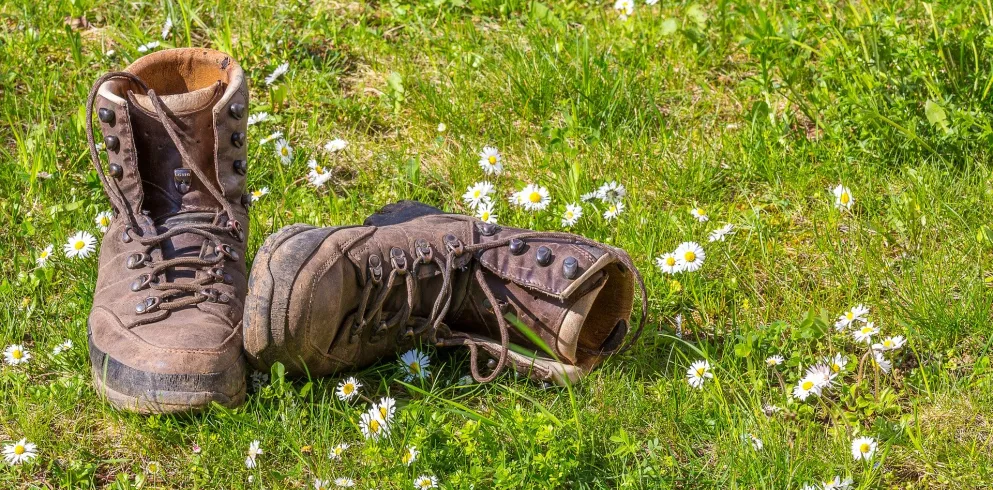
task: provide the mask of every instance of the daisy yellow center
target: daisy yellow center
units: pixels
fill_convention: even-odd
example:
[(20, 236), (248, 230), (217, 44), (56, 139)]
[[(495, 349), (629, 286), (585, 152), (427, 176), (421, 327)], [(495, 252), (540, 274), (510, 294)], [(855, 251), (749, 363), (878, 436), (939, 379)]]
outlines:
[(416, 362), (411, 362), (409, 365), (409, 369), (412, 373), (417, 374), (419, 374), (421, 370), (419, 363), (415, 361)]
[(11, 354), (14, 359), (18, 359), (18, 360), (23, 358), (23, 351), (19, 349), (14, 349)]
[(339, 447), (334, 449), (334, 454), (337, 456), (339, 456), (343, 453), (343, 449)]
[(50, 253), (46, 250), (43, 250), (40, 255), (41, 258), (46, 258), (49, 254)]
[(871, 334), (872, 332), (872, 328), (868, 327), (864, 327), (861, 329), (861, 333), (864, 334)]
[(372, 433), (378, 433), (380, 429), (380, 424), (378, 420), (373, 419), (369, 424), (369, 428)]
[(81, 240), (79, 240), (74, 243), (73, 248), (76, 250), (81, 250), (85, 247), (85, 243)]
[(388, 413), (388, 409), (384, 406), (382, 407), (380, 407), (379, 410), (381, 415), (384, 419), (387, 417)]
[(704, 210), (700, 208), (696, 208), (694, 212), (699, 216), (703, 216), (706, 214)]
[(102, 216), (100, 222), (101, 226), (108, 226), (110, 222), (110, 220), (108, 217), (104, 216), (103, 218)]
[(888, 339), (883, 342), (884, 347), (886, 347), (888, 348), (892, 346), (893, 344), (894, 343), (890, 340)]
[(320, 174), (323, 174), (325, 171), (322, 166), (318, 165), (314, 167), (315, 172), (316, 172)]
[(153, 464), (149, 464), (148, 468), (149, 472), (154, 473), (155, 473), (158, 471), (158, 467), (156, 464), (152, 463)]
[(253, 191), (252, 195), (254, 196), (252, 197), (260, 197), (262, 196), (262, 192), (260, 191)]
[(834, 363), (830, 365), (832, 372), (839, 372), (841, 368), (840, 364)]
[(609, 208), (609, 212), (611, 213), (615, 213), (617, 212), (617, 208), (616, 205), (611, 205)]
[(676, 265), (676, 261), (675, 257), (670, 256), (665, 259), (665, 261), (666, 265), (671, 267)]
[(767, 359), (767, 364), (770, 365), (774, 365), (778, 362), (774, 359), (769, 359), (768, 361)]
[(867, 443), (862, 443), (859, 448), (862, 453), (866, 453), (870, 451), (870, 445)]
[(565, 214), (565, 217), (568, 219), (572, 219), (574, 215), (573, 212), (569, 211), (568, 210)]
[(840, 197), (840, 201), (844, 204), (848, 204), (850, 201), (850, 196), (847, 192), (843, 192)]
[(802, 389), (805, 390), (809, 390), (813, 388), (814, 384), (813, 382), (809, 380), (802, 383)]
[(402, 460), (405, 464), (410, 462), (412, 458), (412, 456), (409, 452), (405, 454), (404, 454), (402, 458)]
[(490, 213), (485, 211), (482, 214), (482, 220), (484, 221), (488, 221), (490, 218)]
[(846, 313), (846, 317), (849, 321), (850, 320), (854, 319), (854, 315), (852, 312), (848, 312)]
[(490, 155), (487, 160), (490, 165), (495, 165), (497, 162), (497, 157), (493, 155)]
[(349, 395), (353, 393), (355, 391), (355, 387), (353, 383), (348, 383), (343, 386), (342, 391), (345, 395)]
[(529, 201), (533, 203), (537, 203), (541, 202), (542, 198), (541, 194), (535, 191), (534, 191), (529, 194), (528, 199)]
[(702, 377), (705, 374), (706, 368), (702, 367), (698, 368), (696, 370), (697, 375)]
[(426, 480), (422, 480), (419, 484), (420, 488), (424, 489), (429, 488), (430, 488), (430, 481)]
[(26, 451), (26, 449), (24, 445), (19, 444), (14, 447), (14, 454), (19, 455), (23, 455)]
[(476, 198), (479, 198), (481, 194), (481, 192), (480, 190), (476, 190), (473, 192), (473, 196)]
[(283, 156), (288, 156), (288, 148), (286, 147), (282, 147), (280, 151)]
[(691, 262), (695, 261), (696, 256), (694, 251), (688, 251), (684, 253), (684, 257), (687, 262)]

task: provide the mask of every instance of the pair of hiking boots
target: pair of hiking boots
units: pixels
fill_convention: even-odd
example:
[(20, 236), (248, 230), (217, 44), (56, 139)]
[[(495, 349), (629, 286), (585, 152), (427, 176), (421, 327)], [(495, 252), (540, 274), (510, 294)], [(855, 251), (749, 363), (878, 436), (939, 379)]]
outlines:
[[(636, 281), (644, 289), (636, 269), (625, 252), (575, 235), (502, 227), (409, 201), (387, 206), (360, 226), (320, 227), (297, 225), (285, 227), (264, 241), (249, 276), (245, 262), (250, 198), (246, 193), (248, 88), (242, 68), (226, 54), (207, 49), (169, 49), (142, 57), (122, 72), (109, 73), (96, 81), (86, 102), (90, 153), (115, 215), (101, 245), (98, 279), (88, 323), (89, 349), (95, 388), (116, 407), (144, 413), (181, 412), (206, 407), (212, 402), (234, 407), (245, 400), (247, 362), (263, 371), (280, 361), (290, 374), (318, 376), (361, 368), (419, 344), (469, 348), (471, 373), (478, 382), (493, 380), (507, 365), (530, 377), (562, 383), (573, 382), (638, 336), (629, 327)], [(102, 131), (107, 161), (103, 161), (93, 138), (94, 109)]]

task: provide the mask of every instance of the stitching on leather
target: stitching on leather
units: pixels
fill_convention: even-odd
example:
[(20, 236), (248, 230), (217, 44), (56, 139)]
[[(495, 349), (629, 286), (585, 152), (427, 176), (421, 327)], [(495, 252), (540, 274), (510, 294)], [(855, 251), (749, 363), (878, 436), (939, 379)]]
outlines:
[[(561, 292), (544, 287), (539, 283), (527, 280), (519, 276), (514, 276), (499, 269), (495, 263), (487, 259), (487, 253), (492, 252), (492, 256), (497, 256), (496, 250), (491, 249), (484, 252), (480, 256), (479, 260), (490, 270), (503, 279), (509, 280), (521, 285), (556, 296), (560, 296)], [(570, 247), (578, 252), (577, 255), (582, 255), (588, 260), (593, 263), (597, 261), (586, 251), (581, 249), (570, 243), (564, 243), (551, 241), (545, 242), (538, 242), (558, 245), (566, 247)]]

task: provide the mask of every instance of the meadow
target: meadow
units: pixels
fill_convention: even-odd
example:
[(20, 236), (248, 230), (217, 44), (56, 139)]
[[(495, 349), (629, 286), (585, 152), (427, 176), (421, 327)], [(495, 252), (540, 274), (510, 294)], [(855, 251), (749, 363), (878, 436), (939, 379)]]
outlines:
[[(444, 489), (573, 488), (963, 489), (993, 486), (993, 377), (989, 351), (993, 336), (993, 4), (988, 0), (759, 0), (598, 2), (590, 0), (164, 1), (10, 0), (0, 4), (0, 347), (6, 350), (0, 368), (0, 488), (140, 488), (309, 489), (354, 484), (356, 488), (412, 489), (420, 476)], [(471, 383), (466, 352), (425, 348), (431, 375), (408, 381), (398, 356), (363, 371), (330, 378), (290, 379), (279, 370), (253, 374), (246, 405), (192, 416), (142, 416), (114, 411), (90, 387), (86, 332), (98, 258), (66, 256), (62, 246), (79, 231), (101, 237), (99, 215), (111, 208), (88, 157), (84, 104), (92, 81), (156, 49), (203, 45), (233, 54), (250, 78), (250, 258), (269, 234), (288, 224), (352, 225), (393, 200), (416, 199), (454, 213), (479, 213), (462, 195), (479, 181), (492, 183), (490, 218), (511, 226), (570, 231), (626, 249), (644, 274), (649, 296), (647, 329), (633, 349), (613, 357), (573, 389), (546, 386), (506, 373), (490, 384)], [(389, 437), (367, 441), (357, 424), (363, 411), (386, 395), (397, 400)], [(671, 270), (663, 257), (684, 242), (696, 242), (706, 253), (696, 270)], [(548, 191), (543, 209), (527, 210), (507, 199), (530, 184)], [(341, 401), (335, 390), (348, 375), (361, 382), (361, 398)], [(487, 175), (478, 163), (486, 147), (499, 154), (503, 172)], [(623, 198), (607, 200), (594, 194), (610, 182), (624, 187)]]

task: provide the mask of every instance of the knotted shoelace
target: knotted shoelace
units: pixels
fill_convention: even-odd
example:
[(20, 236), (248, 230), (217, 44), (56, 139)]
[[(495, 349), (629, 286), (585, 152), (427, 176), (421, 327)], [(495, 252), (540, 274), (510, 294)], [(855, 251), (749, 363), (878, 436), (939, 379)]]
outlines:
[[(479, 342), (468, 333), (453, 331), (442, 322), (451, 305), (453, 294), (453, 276), (456, 270), (468, 268), (469, 261), (457, 266), (458, 258), (470, 253), (471, 260), (477, 260), (482, 252), (509, 245), (512, 239), (558, 239), (573, 243), (604, 249), (603, 245), (584, 237), (561, 232), (528, 232), (490, 242), (466, 245), (453, 236), (446, 237), (446, 253), (440, 258), (424, 239), (415, 242), (415, 261), (408, 270), (404, 252), (395, 246), (390, 253), (393, 268), (383, 284), (382, 258), (373, 254), (368, 259), (366, 284), (361, 295), (359, 308), (353, 319), (349, 340), (354, 342), (368, 325), (375, 325), (373, 341), (395, 325), (404, 325), (405, 329), (400, 332), (401, 337), (411, 338), (423, 335), (438, 346), (466, 346), (470, 353), (470, 371), (476, 381), (482, 383), (494, 380), (506, 367), (509, 355), (510, 326), (499, 310), (499, 303), (492, 290), (487, 284), (482, 268), (475, 268), (474, 277), (496, 314), (500, 339), (500, 347), (496, 364), (487, 376), (480, 374), (478, 360)], [(417, 322), (412, 326), (410, 322), (413, 306), (417, 300), (419, 267), (432, 263), (436, 264), (442, 273), (442, 286), (426, 322)], [(605, 251), (634, 273), (641, 295), (641, 315), (636, 331), (621, 348), (611, 351), (598, 351), (593, 354), (600, 355), (625, 352), (641, 336), (647, 317), (647, 291), (639, 271), (629, 257), (607, 248)], [(404, 304), (385, 321), (381, 320), (383, 305), (398, 281), (405, 281), (406, 296)], [(380, 289), (374, 300), (369, 301), (375, 289)]]
[[(158, 296), (150, 296), (136, 306), (136, 313), (143, 314), (161, 311), (160, 315), (146, 317), (135, 324), (144, 324), (159, 321), (173, 311), (206, 301), (227, 303), (231, 298), (208, 285), (218, 282), (231, 282), (230, 276), (224, 273), (221, 266), (224, 262), (240, 260), (239, 254), (221, 239), (220, 234), (229, 234), (240, 243), (245, 239), (244, 231), (227, 199), (191, 158), (179, 136), (176, 123), (171, 120), (161, 99), (139, 76), (126, 72), (112, 72), (97, 78), (88, 95), (86, 113), (87, 135), (91, 158), (98, 175), (116, 211), (128, 220), (120, 239), (126, 243), (135, 241), (144, 247), (144, 251), (133, 254), (128, 258), (127, 267), (131, 269), (150, 267), (149, 271), (138, 275), (130, 287), (135, 292), (146, 288), (160, 292)], [(126, 79), (138, 85), (149, 98), (154, 108), (154, 115), (164, 128), (178, 151), (183, 165), (195, 174), (200, 183), (221, 206), (210, 222), (186, 223), (173, 226), (163, 232), (152, 234), (140, 225), (136, 212), (116, 180), (106, 176), (93, 135), (93, 116), (95, 99), (101, 85), (111, 79)], [(183, 234), (191, 234), (204, 237), (198, 257), (176, 257), (153, 262), (151, 252), (162, 245), (167, 240)], [(167, 271), (180, 266), (198, 268), (197, 278), (183, 283), (163, 280)], [(213, 257), (208, 258), (210, 248), (213, 248)]]

